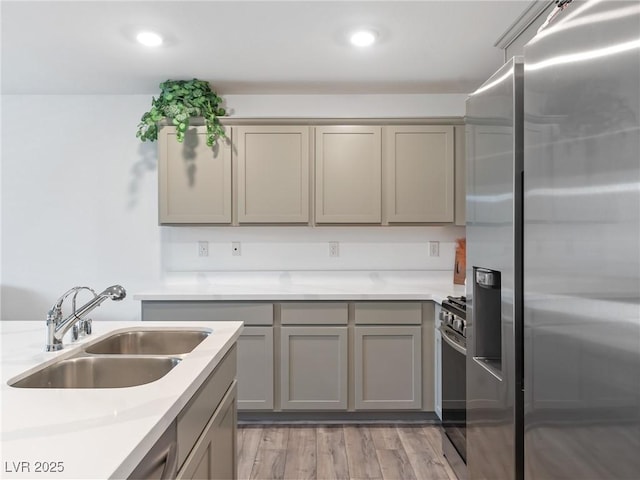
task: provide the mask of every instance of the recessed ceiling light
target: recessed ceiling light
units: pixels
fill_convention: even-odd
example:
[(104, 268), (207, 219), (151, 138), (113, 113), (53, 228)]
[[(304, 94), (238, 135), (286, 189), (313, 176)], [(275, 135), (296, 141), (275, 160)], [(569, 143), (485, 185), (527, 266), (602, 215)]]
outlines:
[(137, 41), (143, 45), (150, 47), (156, 47), (162, 45), (163, 41), (162, 37), (158, 34), (154, 32), (148, 31), (144, 31), (139, 33), (138, 33), (136, 37)]
[(374, 31), (368, 30), (360, 30), (353, 33), (350, 37), (350, 41), (354, 46), (363, 47), (369, 46), (376, 42), (376, 35)]

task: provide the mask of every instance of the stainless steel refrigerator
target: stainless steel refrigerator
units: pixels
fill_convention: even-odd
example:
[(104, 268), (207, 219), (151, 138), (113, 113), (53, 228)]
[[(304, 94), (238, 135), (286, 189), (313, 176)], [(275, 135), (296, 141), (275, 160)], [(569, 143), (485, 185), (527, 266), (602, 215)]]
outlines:
[(524, 59), (513, 59), (468, 98), (467, 107), (468, 192), (467, 197), (467, 463), (470, 479), (640, 479), (640, 1), (573, 1), (524, 47)]

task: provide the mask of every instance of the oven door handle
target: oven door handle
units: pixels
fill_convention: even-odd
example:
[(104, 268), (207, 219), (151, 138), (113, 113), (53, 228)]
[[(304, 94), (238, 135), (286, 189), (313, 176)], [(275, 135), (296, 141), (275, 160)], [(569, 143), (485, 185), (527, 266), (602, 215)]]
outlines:
[(455, 342), (450, 338), (447, 335), (445, 330), (441, 327), (439, 327), (441, 334), (442, 339), (450, 346), (459, 353), (466, 356), (467, 352), (466, 348), (463, 347)]

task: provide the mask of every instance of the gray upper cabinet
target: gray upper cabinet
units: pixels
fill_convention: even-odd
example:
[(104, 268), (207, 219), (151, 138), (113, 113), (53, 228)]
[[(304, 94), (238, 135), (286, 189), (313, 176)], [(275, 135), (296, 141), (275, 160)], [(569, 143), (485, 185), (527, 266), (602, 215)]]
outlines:
[(159, 166), (158, 170), (159, 186), (159, 224), (231, 224), (231, 213), (231, 148), (229, 142), (221, 140), (213, 147), (206, 146), (206, 126), (191, 127), (187, 132), (183, 144), (176, 141), (176, 128), (172, 126), (163, 126), (159, 132)]
[(465, 130), (465, 126), (456, 126), (455, 129), (455, 224), (461, 226), (466, 226), (466, 152), (465, 147), (466, 141)]
[(238, 223), (308, 223), (309, 216), (309, 126), (242, 126), (233, 128), (234, 152), (237, 156), (237, 207)]
[(416, 125), (414, 126), (385, 126), (385, 196), (386, 220), (390, 223), (435, 223), (454, 222), (454, 126), (434, 126)]
[(222, 140), (214, 147), (206, 147), (206, 126), (192, 126), (182, 144), (176, 141), (176, 129), (172, 126), (162, 126), (159, 132), (159, 224), (264, 224), (367, 224), (376, 225), (446, 223), (465, 225), (465, 125), (319, 125), (315, 127), (306, 122), (292, 125), (269, 124), (226, 126), (230, 139)]
[(315, 223), (381, 223), (381, 126), (322, 126), (315, 129), (315, 188)]

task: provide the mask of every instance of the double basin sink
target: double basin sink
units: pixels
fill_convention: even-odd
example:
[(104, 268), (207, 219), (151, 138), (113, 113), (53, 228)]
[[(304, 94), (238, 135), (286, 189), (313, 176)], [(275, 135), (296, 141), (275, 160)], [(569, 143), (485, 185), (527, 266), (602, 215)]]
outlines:
[(119, 388), (137, 386), (153, 382), (163, 377), (180, 362), (182, 358), (196, 348), (211, 332), (207, 330), (161, 329), (154, 330), (144, 329), (132, 329), (111, 334), (104, 338), (83, 347), (79, 354), (52, 363), (26, 376), (20, 375), (8, 383), (15, 388)]

